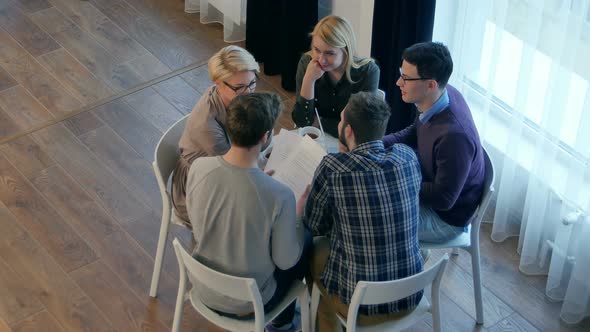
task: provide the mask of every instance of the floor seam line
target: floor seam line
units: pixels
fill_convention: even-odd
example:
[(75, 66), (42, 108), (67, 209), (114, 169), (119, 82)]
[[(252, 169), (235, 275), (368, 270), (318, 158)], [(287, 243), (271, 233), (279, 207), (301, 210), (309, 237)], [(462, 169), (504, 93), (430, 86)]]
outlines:
[(124, 97), (141, 90), (157, 84), (203, 66), (207, 64), (207, 61), (201, 61), (178, 69), (166, 74), (154, 78), (148, 81), (126, 90), (115, 94), (111, 96), (89, 104), (78, 109), (67, 113), (23, 131), (0, 139), (0, 145), (7, 143), (59, 123), (75, 116), (92, 110), (100, 106)]

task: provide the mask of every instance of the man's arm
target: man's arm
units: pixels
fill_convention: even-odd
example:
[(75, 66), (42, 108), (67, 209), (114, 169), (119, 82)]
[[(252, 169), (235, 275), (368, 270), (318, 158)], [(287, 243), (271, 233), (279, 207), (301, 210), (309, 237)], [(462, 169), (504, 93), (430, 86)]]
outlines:
[(286, 270), (292, 267), (299, 261), (303, 248), (303, 227), (300, 217), (296, 217), (295, 199), (292, 192), (288, 192), (288, 198), (284, 200), (282, 207), (272, 228), (271, 241), (271, 253), (274, 264), (281, 270)]
[(417, 140), (416, 125), (414, 122), (413, 124), (398, 132), (387, 135), (383, 137), (383, 142), (385, 147), (388, 147), (394, 144), (400, 143), (405, 144), (415, 149), (417, 145)]
[(327, 175), (326, 173), (327, 169), (325, 165), (325, 156), (323, 160), (320, 164), (315, 173), (311, 188), (305, 209), (304, 223), (314, 236), (325, 235), (331, 231), (332, 227), (332, 219), (330, 211), (327, 210), (328, 204)]
[(420, 201), (431, 206), (435, 209), (444, 211), (452, 208), (456, 201), (465, 184), (476, 150), (474, 143), (465, 134), (448, 134), (440, 140), (435, 146), (433, 151), (436, 167), (436, 175), (433, 182), (422, 182), (420, 194)]

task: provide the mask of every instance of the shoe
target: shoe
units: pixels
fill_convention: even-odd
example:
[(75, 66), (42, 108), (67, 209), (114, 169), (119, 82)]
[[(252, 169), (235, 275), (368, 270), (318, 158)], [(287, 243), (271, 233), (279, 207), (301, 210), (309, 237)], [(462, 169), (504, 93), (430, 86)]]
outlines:
[(424, 263), (426, 263), (429, 259), (431, 255), (431, 253), (430, 249), (420, 249), (421, 253)]
[(296, 313), (294, 317), (292, 322), (289, 327), (276, 327), (272, 325), (272, 323), (268, 324), (266, 327), (266, 332), (297, 332), (302, 331), (301, 324), (301, 319), (300, 314)]

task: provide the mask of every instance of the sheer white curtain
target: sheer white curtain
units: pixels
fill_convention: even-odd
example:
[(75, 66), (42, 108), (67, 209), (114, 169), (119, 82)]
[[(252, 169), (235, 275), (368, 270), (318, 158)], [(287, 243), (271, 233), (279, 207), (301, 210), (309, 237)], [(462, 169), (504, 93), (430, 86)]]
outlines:
[(438, 0), (437, 5), (434, 39), (445, 42), (451, 50), (456, 67), (450, 82), (462, 91), (469, 103), (485, 146), (491, 151), (499, 178), (496, 184), (497, 192), (492, 235), (493, 241), (502, 241), (511, 236), (519, 236), (520, 269), (524, 274), (548, 274), (546, 293), (550, 299), (563, 301), (561, 319), (568, 323), (575, 323), (590, 315), (590, 188), (590, 0)]
[(185, 0), (185, 12), (190, 13), (200, 13), (200, 22), (204, 24), (213, 23), (221, 23), (224, 27), (224, 41), (230, 43), (241, 41), (245, 40), (246, 22), (246, 12), (247, 0)]

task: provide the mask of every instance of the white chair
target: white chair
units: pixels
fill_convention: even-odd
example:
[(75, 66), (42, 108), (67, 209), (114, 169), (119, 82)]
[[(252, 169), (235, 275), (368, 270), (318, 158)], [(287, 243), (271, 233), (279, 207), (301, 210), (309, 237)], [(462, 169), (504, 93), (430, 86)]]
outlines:
[[(185, 250), (176, 238), (173, 243), (177, 258), (180, 271), (179, 286), (175, 310), (172, 331), (179, 332), (184, 301), (188, 298), (197, 312), (214, 324), (229, 331), (248, 331), (263, 332), (267, 324), (278, 315), (292, 302), (299, 298), (301, 305), (301, 319), (303, 332), (308, 332), (310, 328), (309, 313), (309, 295), (306, 285), (300, 281), (296, 281), (280, 303), (272, 311), (265, 313), (260, 293), (255, 279), (236, 277), (218, 272), (200, 263), (185, 251)], [(219, 315), (210, 309), (200, 301), (197, 292), (194, 288), (187, 292), (187, 276), (191, 282), (196, 280), (218, 293), (239, 300), (252, 302), (254, 310), (254, 319), (248, 320), (239, 320)]]
[(186, 115), (171, 126), (162, 136), (155, 149), (154, 160), (152, 164), (162, 198), (162, 213), (161, 224), (158, 243), (149, 295), (156, 298), (158, 288), (159, 280), (166, 248), (166, 243), (170, 222), (179, 225), (184, 226), (182, 222), (178, 221), (174, 212), (172, 211), (171, 198), (167, 188), (167, 184), (179, 158), (178, 143), (183, 132), (188, 115)]
[[(441, 280), (448, 262), (448, 254), (445, 254), (438, 262), (425, 271), (406, 278), (391, 281), (379, 282), (373, 282), (359, 281), (356, 286), (348, 310), (347, 319), (337, 315), (341, 324), (346, 327), (346, 332), (354, 332), (401, 331), (420, 322), (428, 315), (432, 315), (434, 331), (441, 331), (441, 320), (439, 304), (439, 293)], [(359, 305), (369, 305), (393, 302), (413, 294), (425, 288), (432, 283), (431, 292), (432, 306), (424, 295), (414, 311), (400, 319), (387, 321), (378, 325), (360, 326), (356, 324)], [(315, 323), (319, 301), (321, 293), (315, 282), (312, 293), (311, 309), (312, 313), (312, 330), (315, 331)]]
[(493, 164), (484, 148), (485, 179), (484, 177), (484, 191), (481, 202), (477, 208), (472, 221), (467, 232), (452, 240), (447, 242), (438, 244), (421, 242), (420, 245), (422, 249), (434, 249), (453, 248), (453, 255), (458, 255), (458, 247), (469, 252), (471, 256), (476, 312), (476, 323), (482, 325), (484, 322), (483, 305), (481, 279), (479, 236), (480, 226), (486, 210), (489, 204), (494, 191), (494, 181), (495, 177)]
[(385, 97), (386, 97), (385, 91), (384, 91), (380, 89), (376, 90), (378, 91), (378, 97), (379, 95), (382, 99), (383, 100), (385, 101)]

